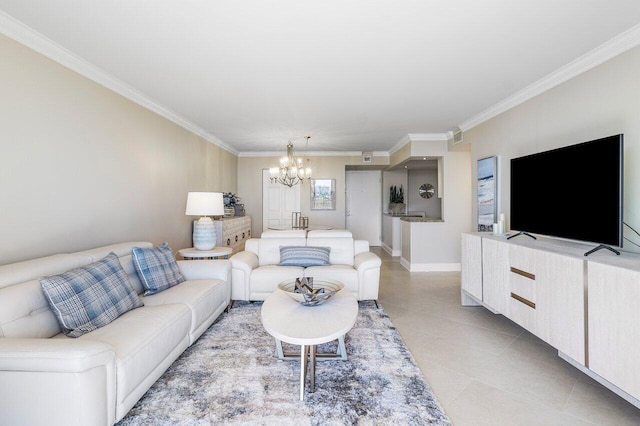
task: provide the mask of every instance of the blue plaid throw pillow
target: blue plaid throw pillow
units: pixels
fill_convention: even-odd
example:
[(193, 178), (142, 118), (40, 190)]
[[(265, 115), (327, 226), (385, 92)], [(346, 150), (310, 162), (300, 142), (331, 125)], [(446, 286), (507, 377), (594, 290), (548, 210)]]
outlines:
[(330, 247), (297, 246), (280, 246), (280, 266), (299, 266), (304, 267), (330, 265)]
[(166, 242), (157, 247), (144, 249), (134, 247), (132, 251), (134, 265), (136, 270), (145, 289), (144, 295), (146, 296), (158, 293), (180, 283), (185, 281), (180, 271), (175, 258), (169, 245)]
[(129, 284), (127, 276), (115, 253), (111, 253), (104, 258), (94, 263), (67, 272), (59, 275), (43, 277), (39, 280), (46, 298), (64, 333), (70, 337), (78, 337), (108, 324), (124, 313), (143, 305), (141, 300)]

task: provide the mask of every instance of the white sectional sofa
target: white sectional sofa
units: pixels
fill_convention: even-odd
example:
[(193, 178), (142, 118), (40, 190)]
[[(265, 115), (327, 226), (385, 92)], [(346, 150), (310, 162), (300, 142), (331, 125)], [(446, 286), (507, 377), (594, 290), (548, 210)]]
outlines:
[[(111, 425), (120, 420), (187, 347), (191, 345), (230, 304), (230, 260), (178, 261), (179, 268), (186, 281), (154, 295), (142, 297), (143, 287), (135, 271), (131, 255), (132, 247), (150, 248), (151, 242), (128, 242), (70, 254), (61, 254), (8, 265), (0, 266), (0, 425)], [(43, 276), (58, 274), (89, 264), (106, 256), (112, 251), (118, 256), (131, 284), (145, 305), (123, 314), (109, 324), (75, 339), (64, 335), (44, 295), (38, 279)]]
[[(264, 231), (260, 239), (250, 239), (246, 241), (245, 250), (231, 257), (232, 269), (232, 285), (231, 296), (232, 300), (243, 300), (254, 301), (263, 300), (275, 290), (280, 282), (305, 276), (317, 279), (330, 279), (340, 281), (359, 300), (377, 300), (378, 296), (381, 259), (369, 250), (368, 240), (354, 240), (351, 232), (344, 230), (292, 230), (290, 231)], [(288, 246), (330, 247), (330, 265), (322, 266), (312, 266), (305, 268), (298, 266), (280, 266), (280, 247)]]

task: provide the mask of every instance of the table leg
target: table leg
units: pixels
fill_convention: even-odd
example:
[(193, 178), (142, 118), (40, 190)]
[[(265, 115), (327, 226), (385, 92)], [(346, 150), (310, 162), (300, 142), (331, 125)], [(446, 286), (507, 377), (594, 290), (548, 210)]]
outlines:
[(336, 355), (340, 357), (341, 360), (347, 360), (347, 354), (344, 339), (345, 335), (338, 337), (338, 347), (336, 353)]
[(310, 392), (315, 392), (315, 377), (316, 357), (317, 345), (312, 345), (310, 349), (310, 362), (309, 360), (310, 367)]
[(283, 350), (281, 341), (277, 339), (275, 339), (276, 345), (276, 355), (279, 359), (284, 360), (285, 358), (285, 356)]
[(300, 394), (300, 401), (304, 401), (304, 393), (306, 377), (307, 362), (309, 347), (301, 344), (301, 354), (300, 358), (301, 366)]
[(284, 352), (281, 340), (275, 339), (276, 355), (279, 359), (286, 360), (300, 360), (300, 401), (304, 401), (304, 395), (306, 380), (307, 370), (310, 370), (310, 392), (315, 392), (315, 377), (316, 363), (318, 359), (322, 361), (327, 360), (337, 360), (335, 359), (347, 360), (347, 354), (343, 335), (338, 338), (338, 345), (335, 354), (331, 353), (317, 353), (317, 345), (300, 345), (300, 353), (299, 358), (295, 352)]

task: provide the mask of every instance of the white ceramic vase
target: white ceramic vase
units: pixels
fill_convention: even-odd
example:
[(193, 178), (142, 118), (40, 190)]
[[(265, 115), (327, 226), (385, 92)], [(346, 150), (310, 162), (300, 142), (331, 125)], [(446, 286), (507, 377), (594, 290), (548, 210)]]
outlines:
[(217, 237), (215, 223), (208, 217), (203, 217), (194, 222), (193, 239), (194, 248), (198, 250), (212, 250), (215, 246)]

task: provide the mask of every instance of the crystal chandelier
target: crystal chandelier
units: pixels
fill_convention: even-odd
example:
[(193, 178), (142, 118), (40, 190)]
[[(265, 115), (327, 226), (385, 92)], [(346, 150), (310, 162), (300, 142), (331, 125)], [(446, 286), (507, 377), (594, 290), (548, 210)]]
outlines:
[[(279, 183), (286, 186), (291, 187), (311, 177), (311, 168), (307, 167), (305, 170), (302, 158), (295, 156), (292, 142), (290, 140), (287, 146), (287, 154), (281, 158), (279, 167), (274, 167), (270, 169), (270, 179), (272, 183)], [(310, 136), (305, 136), (307, 148)]]

